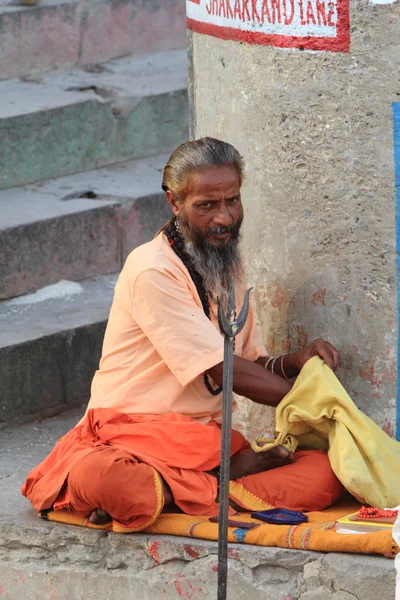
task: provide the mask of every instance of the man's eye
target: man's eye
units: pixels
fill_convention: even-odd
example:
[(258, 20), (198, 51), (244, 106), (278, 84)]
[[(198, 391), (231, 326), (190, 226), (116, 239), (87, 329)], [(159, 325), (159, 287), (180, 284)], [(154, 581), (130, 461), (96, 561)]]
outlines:
[(213, 203), (211, 202), (205, 202), (207, 203), (203, 203), (199, 206), (201, 206), (201, 208), (210, 209), (213, 205)]
[(238, 202), (240, 199), (239, 197), (235, 197), (230, 199), (229, 200), (230, 204), (234, 204)]

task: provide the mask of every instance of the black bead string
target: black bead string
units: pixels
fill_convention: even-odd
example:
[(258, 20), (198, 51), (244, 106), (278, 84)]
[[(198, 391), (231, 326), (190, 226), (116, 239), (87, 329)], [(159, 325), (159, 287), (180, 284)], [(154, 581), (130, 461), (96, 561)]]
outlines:
[[(211, 320), (211, 314), (208, 293), (204, 285), (202, 277), (194, 268), (192, 260), (185, 250), (185, 243), (176, 226), (176, 220), (172, 219), (164, 231), (165, 234), (171, 247), (175, 253), (182, 261), (188, 270), (191, 277), (195, 285), (201, 301), (205, 315)], [(215, 395), (219, 395), (222, 391), (222, 387), (214, 388), (212, 387), (209, 376), (206, 372), (203, 376), (205, 385), (210, 394)]]

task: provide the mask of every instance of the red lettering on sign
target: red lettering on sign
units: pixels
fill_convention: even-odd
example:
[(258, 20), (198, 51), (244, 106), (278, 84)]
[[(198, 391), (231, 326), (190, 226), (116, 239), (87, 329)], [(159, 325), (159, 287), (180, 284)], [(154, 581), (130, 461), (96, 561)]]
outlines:
[(259, 23), (260, 21), (260, 16), (257, 10), (257, 0), (252, 0), (252, 19), (255, 23), (256, 19)]
[(306, 25), (306, 23), (304, 19), (304, 13), (303, 4), (303, 0), (299, 0), (300, 18), (300, 23), (302, 26)]
[[(290, 25), (293, 20), (295, 12), (295, 9), (294, 0), (283, 0), (283, 4), (284, 24), (286, 25)], [(290, 8), (289, 6), (290, 11), (291, 11), (289, 16), (288, 13), (288, 5), (287, 7), (288, 1), (290, 4)]]
[(225, 2), (224, 0), (220, 0), (220, 3), (218, 16), (222, 16), (222, 10), (223, 12), (223, 16), (226, 17), (226, 13)]
[(265, 20), (264, 16), (265, 17), (267, 17), (267, 20), (270, 24), (271, 22), (271, 18), (267, 0), (263, 0), (262, 11), (262, 16), (261, 14), (262, 22), (263, 24)]
[(328, 9), (329, 9), (327, 17), (328, 25), (334, 27), (335, 25), (335, 24), (332, 19), (333, 19), (334, 15), (334, 4), (333, 2), (329, 2), (328, 5)]
[(244, 23), (245, 19), (245, 14), (246, 12), (247, 19), (249, 22), (251, 18), (250, 15), (248, 8), (248, 4), (249, 0), (241, 0), (243, 1), (242, 16), (242, 20)]
[(308, 0), (307, 7), (307, 24), (311, 24), (311, 23), (315, 25), (316, 23), (315, 16), (314, 18), (313, 10), (311, 2), (311, 0)]
[(274, 25), (277, 21), (280, 25), (281, 21), (280, 0), (271, 0), (272, 16), (272, 22)]
[(318, 23), (320, 25), (327, 25), (327, 19), (325, 9), (325, 4), (324, 0), (320, 1), (321, 0), (316, 0), (316, 7)]
[(218, 0), (208, 0), (210, 1), (210, 5), (208, 7), (206, 4), (206, 9), (209, 15), (210, 14), (217, 15), (218, 13)]
[(235, 0), (234, 13), (234, 18), (239, 17), (237, 18), (241, 19), (241, 13), (240, 0)]
[(233, 19), (234, 17), (230, 2), (230, 0), (226, 0), (226, 4), (227, 16), (228, 18), (232, 18)]

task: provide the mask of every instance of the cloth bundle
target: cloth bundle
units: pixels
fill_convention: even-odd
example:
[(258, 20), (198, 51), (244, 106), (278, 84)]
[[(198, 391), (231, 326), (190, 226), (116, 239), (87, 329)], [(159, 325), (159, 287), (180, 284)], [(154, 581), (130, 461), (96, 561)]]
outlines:
[(307, 361), (290, 392), (281, 402), (276, 411), (276, 434), (274, 439), (258, 438), (251, 445), (255, 452), (265, 451), (281, 443), (292, 451), (301, 448), (326, 450), (334, 473), (346, 489), (362, 503), (381, 508), (397, 506), (400, 502), (400, 443), (392, 439), (375, 423), (358, 409), (334, 374), (318, 356)]

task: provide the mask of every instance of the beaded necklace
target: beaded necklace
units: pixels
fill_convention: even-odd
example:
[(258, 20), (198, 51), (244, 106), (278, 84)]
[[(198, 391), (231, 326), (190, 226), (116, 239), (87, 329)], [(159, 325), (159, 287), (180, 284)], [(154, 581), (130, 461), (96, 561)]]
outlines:
[[(182, 261), (188, 270), (198, 292), (203, 308), (205, 314), (211, 321), (211, 313), (209, 301), (209, 295), (205, 287), (201, 276), (194, 267), (192, 259), (187, 253), (185, 249), (185, 243), (177, 228), (176, 220), (174, 217), (169, 223), (164, 231), (165, 234), (171, 247), (175, 253)], [(210, 394), (215, 395), (219, 395), (222, 391), (222, 387), (214, 388), (212, 387), (209, 376), (206, 372), (203, 376), (205, 385)]]

